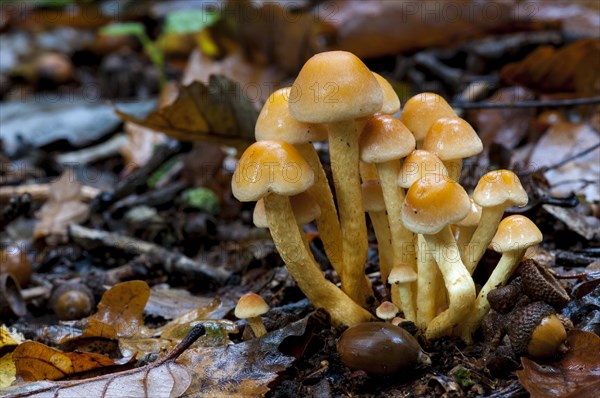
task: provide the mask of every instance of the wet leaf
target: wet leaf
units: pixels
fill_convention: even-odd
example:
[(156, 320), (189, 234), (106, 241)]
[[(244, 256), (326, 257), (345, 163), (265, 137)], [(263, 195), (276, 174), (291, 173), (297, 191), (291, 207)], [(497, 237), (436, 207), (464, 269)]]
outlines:
[(49, 200), (45, 203), (36, 215), (38, 221), (35, 227), (34, 237), (38, 238), (45, 237), (47, 242), (52, 245), (60, 243), (66, 242), (68, 234), (68, 225), (76, 223), (81, 223), (87, 219), (89, 212), (89, 205), (83, 202), (83, 198), (81, 194), (81, 184), (74, 179), (72, 171), (66, 170), (58, 179), (51, 184)]
[(521, 383), (534, 398), (559, 397), (571, 397), (576, 398), (595, 397), (600, 386), (600, 339), (596, 334), (574, 329), (569, 334), (567, 341), (569, 351), (559, 360), (546, 365), (539, 364), (526, 358), (522, 358), (523, 370), (516, 372)]
[(26, 342), (19, 345), (12, 354), (12, 358), (15, 364), (17, 375), (26, 381), (55, 380), (71, 375), (102, 367), (115, 365), (113, 361), (104, 355), (83, 353), (72, 353), (62, 352), (37, 342)]
[(151, 129), (162, 132), (174, 138), (186, 141), (208, 141), (235, 146), (246, 146), (254, 140), (254, 125), (258, 115), (257, 111), (248, 99), (240, 85), (222, 76), (211, 76), (208, 86), (199, 82), (195, 82), (181, 89), (177, 98), (173, 103), (153, 112), (143, 121), (119, 111), (116, 111), (123, 120), (133, 122)]

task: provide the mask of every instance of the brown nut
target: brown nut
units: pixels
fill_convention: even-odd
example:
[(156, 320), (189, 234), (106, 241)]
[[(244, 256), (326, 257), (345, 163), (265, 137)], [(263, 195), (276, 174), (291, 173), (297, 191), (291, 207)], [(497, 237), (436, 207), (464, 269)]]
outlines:
[(522, 279), (521, 287), (524, 293), (533, 301), (543, 301), (558, 310), (562, 308), (569, 302), (570, 298), (566, 291), (548, 271), (547, 269), (531, 258), (522, 262), (519, 268), (519, 273)]
[(491, 308), (492, 309), (501, 314), (506, 314), (515, 308), (515, 306), (519, 299), (523, 294), (518, 284), (510, 284), (508, 285), (499, 287), (489, 292), (487, 298)]
[(414, 337), (404, 329), (384, 322), (373, 322), (371, 323), (361, 323), (346, 330), (341, 336), (337, 347), (343, 364), (353, 370), (363, 370), (369, 374), (382, 376), (396, 374), (404, 370), (414, 368), (418, 365), (430, 365), (431, 361)]
[(3, 248), (0, 252), (0, 274), (7, 273), (12, 274), (19, 283), (20, 287), (24, 287), (28, 284), (32, 274), (32, 269), (31, 264), (25, 252), (14, 246)]
[(14, 316), (19, 317), (25, 315), (26, 311), (26, 305), (23, 299), (19, 285), (15, 278), (10, 274), (6, 273), (4, 274), (0, 274), (0, 320), (4, 320), (5, 317), (9, 318)]
[(94, 300), (93, 295), (88, 287), (80, 283), (66, 283), (59, 286), (53, 293), (50, 299), (50, 306), (60, 320), (75, 320), (80, 319), (90, 314), (94, 306)]
[(542, 302), (536, 302), (515, 310), (511, 315), (508, 328), (508, 333), (511, 344), (516, 355), (528, 355), (535, 358), (550, 358), (566, 350), (565, 342), (567, 337), (565, 329), (552, 307)]

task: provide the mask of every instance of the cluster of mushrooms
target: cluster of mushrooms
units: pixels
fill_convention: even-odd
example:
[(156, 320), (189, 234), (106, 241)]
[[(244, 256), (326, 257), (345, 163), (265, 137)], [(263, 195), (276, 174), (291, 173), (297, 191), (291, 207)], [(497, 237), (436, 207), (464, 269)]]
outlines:
[[(392, 303), (430, 339), (455, 333), (468, 343), (490, 308), (486, 294), (506, 283), (528, 248), (542, 241), (541, 231), (528, 219), (520, 214), (502, 218), (506, 207), (527, 205), (528, 197), (517, 176), (509, 170), (492, 171), (482, 176), (470, 197), (459, 183), (463, 159), (482, 152), (482, 143), (474, 130), (440, 96), (430, 93), (417, 94), (405, 103), (399, 119), (392, 116), (400, 110), (400, 102), (392, 87), (385, 79), (369, 70), (360, 59), (348, 52), (333, 51), (317, 54), (307, 61), (292, 86), (275, 91), (264, 105), (256, 124), (256, 141), (242, 154), (232, 179), (233, 194), (240, 201), (256, 201), (254, 223), (260, 227), (268, 227), (274, 242), (290, 274), (313, 305), (326, 310), (334, 323), (351, 326), (370, 321), (374, 317), (366, 308), (373, 291), (365, 272), (368, 244), (365, 211), (370, 218), (378, 244), (382, 282), (389, 287)], [(341, 280), (341, 289), (326, 279), (310, 250), (301, 225), (315, 220), (327, 256)], [(488, 246), (503, 255), (489, 278), (477, 295), (472, 275)], [(312, 143), (328, 139), (335, 200), (323, 167)]]

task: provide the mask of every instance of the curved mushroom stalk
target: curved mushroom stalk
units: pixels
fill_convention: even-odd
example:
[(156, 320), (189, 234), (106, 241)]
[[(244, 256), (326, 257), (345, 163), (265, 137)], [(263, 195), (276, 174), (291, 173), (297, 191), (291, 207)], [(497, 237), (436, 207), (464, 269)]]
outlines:
[(438, 267), (427, 244), (423, 235), (419, 234), (417, 239), (417, 255), (418, 259), (417, 264), (418, 273), (416, 293), (417, 320), (416, 324), (421, 329), (426, 329), (427, 326), (436, 315), (437, 307), (437, 289), (445, 289), (442, 283), (439, 287), (437, 283), (437, 277)]
[(465, 265), (471, 274), (473, 273), (479, 261), (485, 253), (490, 243), (503, 216), (505, 208), (504, 206), (493, 206), (491, 207), (483, 207), (482, 209), (480, 222), (463, 254), (465, 261)]
[(334, 324), (344, 324), (350, 326), (370, 320), (373, 316), (325, 278), (311, 254), (307, 249), (304, 243), (290, 204), (287, 197), (275, 194), (270, 194), (264, 198), (269, 228), (274, 242), (290, 274), (307, 297), (316, 308), (324, 308), (331, 316)]

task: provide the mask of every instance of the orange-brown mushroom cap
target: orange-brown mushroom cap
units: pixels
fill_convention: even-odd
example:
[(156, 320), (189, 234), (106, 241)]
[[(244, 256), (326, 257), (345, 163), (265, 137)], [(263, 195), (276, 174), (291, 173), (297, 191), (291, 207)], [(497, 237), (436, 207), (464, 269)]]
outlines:
[(298, 75), (292, 87), (289, 100), (289, 109), (292, 116), (297, 120), (308, 123), (322, 123), (337, 122), (356, 119), (374, 114), (381, 109), (383, 102), (383, 93), (377, 80), (363, 62), (353, 54), (345, 51), (331, 51), (317, 54), (310, 58), (304, 65)]
[(487, 173), (481, 177), (473, 193), (473, 198), (476, 203), (482, 207), (505, 206), (503, 207), (518, 206), (522, 207), (526, 205), (528, 201), (528, 196), (516, 174), (508, 170), (496, 170)]
[(415, 95), (406, 102), (400, 115), (400, 119), (409, 129), (414, 135), (416, 140), (424, 140), (431, 126), (439, 119), (445, 117), (452, 117), (457, 115), (450, 106), (440, 95), (428, 92)]
[(432, 153), (424, 150), (415, 150), (404, 159), (398, 178), (398, 185), (404, 188), (409, 188), (415, 182), (426, 175), (441, 175), (448, 176), (448, 171), (447, 169), (439, 157)]
[(392, 115), (396, 113), (400, 110), (401, 105), (398, 96), (389, 82), (379, 74), (372, 72), (378, 82), (383, 93), (383, 105), (380, 112), (385, 114)]
[(478, 154), (484, 149), (481, 141), (477, 134), (470, 124), (460, 117), (455, 116), (453, 117), (444, 117), (439, 119), (432, 124), (423, 142), (423, 149), (434, 153), (442, 160), (463, 159)]
[(500, 253), (516, 250), (521, 250), (537, 244), (541, 242), (543, 238), (542, 234), (538, 227), (527, 217), (520, 215), (511, 215), (500, 222), (498, 229), (489, 247)]
[(280, 140), (270, 140), (257, 142), (248, 147), (240, 159), (232, 178), (232, 193), (239, 201), (255, 201), (271, 192), (287, 196), (295, 195), (305, 191), (314, 183), (314, 173), (306, 161), (296, 149), (290, 144)]
[(370, 118), (364, 128), (359, 139), (360, 153), (361, 160), (367, 163), (381, 163), (400, 159), (406, 156), (414, 150), (415, 146), (415, 141), (411, 132), (397, 119), (385, 114), (379, 114)]
[(253, 318), (264, 314), (269, 311), (269, 307), (267, 303), (262, 299), (262, 297), (254, 293), (247, 293), (239, 299), (237, 304), (235, 308), (234, 315), (239, 319), (244, 319)]

